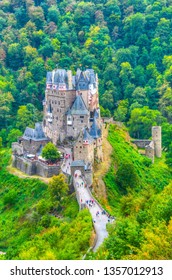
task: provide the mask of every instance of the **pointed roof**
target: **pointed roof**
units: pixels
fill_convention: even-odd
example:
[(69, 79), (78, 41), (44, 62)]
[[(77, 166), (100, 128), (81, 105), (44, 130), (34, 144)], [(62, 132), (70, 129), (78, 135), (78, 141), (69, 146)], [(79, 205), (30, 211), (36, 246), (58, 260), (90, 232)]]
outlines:
[(35, 127), (34, 129), (29, 127), (26, 127), (24, 134), (22, 138), (27, 140), (31, 139), (35, 141), (45, 140), (49, 140), (48, 139), (45, 135), (43, 131), (42, 124), (43, 123), (37, 123), (36, 122)]
[(81, 95), (80, 95), (76, 96), (76, 97), (72, 106), (70, 112), (72, 115), (88, 115), (89, 113), (88, 109), (87, 108)]
[(90, 135), (95, 139), (99, 138), (100, 136), (101, 138), (101, 131), (97, 124), (96, 117), (93, 118), (93, 123), (90, 130)]
[(88, 141), (89, 144), (93, 142), (93, 139), (90, 135), (88, 131), (88, 128), (84, 128), (83, 135), (83, 141)]

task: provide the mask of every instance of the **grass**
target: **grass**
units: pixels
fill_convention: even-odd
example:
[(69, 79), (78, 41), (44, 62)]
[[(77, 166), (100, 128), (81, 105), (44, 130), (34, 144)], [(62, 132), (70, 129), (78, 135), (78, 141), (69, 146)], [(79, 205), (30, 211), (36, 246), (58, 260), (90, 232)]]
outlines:
[(165, 163), (165, 157), (164, 153), (161, 159), (155, 158), (155, 163), (148, 167), (145, 165), (144, 161), (145, 157), (139, 154), (138, 149), (130, 142), (130, 138), (127, 131), (123, 126), (122, 128), (115, 125), (110, 125), (107, 138), (109, 142), (113, 149), (111, 156), (111, 164), (109, 170), (104, 177), (104, 181), (107, 189), (107, 195), (109, 204), (113, 215), (119, 215), (120, 201), (123, 195), (119, 191), (119, 189), (115, 181), (116, 177), (116, 172), (119, 165), (126, 162), (130, 162), (133, 164), (136, 171), (139, 176), (140, 180), (140, 184), (137, 191), (139, 191), (144, 188), (149, 186), (153, 187), (156, 192), (161, 191), (170, 181), (172, 177), (169, 169)]
[(20, 174), (22, 178), (12, 174), (6, 169), (7, 166), (11, 157), (11, 153), (9, 149), (1, 149), (0, 152), (0, 213), (0, 251), (6, 252), (6, 255), (0, 255), (0, 259), (80, 259), (86, 252), (90, 245), (92, 237), (93, 226), (91, 217), (88, 211), (79, 212), (78, 205), (74, 194), (67, 195), (63, 201), (62, 210), (58, 213), (57, 217), (53, 216), (51, 211), (52, 205), (48, 189), (48, 185), (44, 182), (36, 178), (29, 178)]

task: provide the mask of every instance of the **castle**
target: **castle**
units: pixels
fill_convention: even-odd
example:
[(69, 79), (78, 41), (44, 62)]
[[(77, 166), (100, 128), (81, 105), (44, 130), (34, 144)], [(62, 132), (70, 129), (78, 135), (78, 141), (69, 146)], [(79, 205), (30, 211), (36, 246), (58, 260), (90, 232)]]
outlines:
[[(55, 171), (47, 172), (49, 171), (44, 172), (40, 165), (40, 161), (42, 167), (45, 162), (39, 160), (39, 156), (43, 147), (47, 142), (52, 141), (59, 149), (63, 146), (63, 152), (66, 147), (70, 148), (72, 160), (75, 166), (78, 165), (91, 167), (95, 160), (102, 161), (102, 126), (100, 114), (98, 92), (98, 78), (93, 69), (88, 69), (82, 72), (79, 68), (73, 77), (71, 70), (56, 69), (51, 72), (47, 72), (46, 83), (45, 98), (43, 102), (43, 111), (44, 115), (42, 124), (38, 123), (35, 124), (35, 129), (29, 128), (27, 127), (23, 135), (18, 142), (12, 144), (13, 156), (13, 166), (14, 166), (31, 175), (36, 174), (47, 177), (52, 176), (54, 172), (58, 174), (59, 172), (59, 168)], [(53, 167), (50, 165), (49, 170)]]

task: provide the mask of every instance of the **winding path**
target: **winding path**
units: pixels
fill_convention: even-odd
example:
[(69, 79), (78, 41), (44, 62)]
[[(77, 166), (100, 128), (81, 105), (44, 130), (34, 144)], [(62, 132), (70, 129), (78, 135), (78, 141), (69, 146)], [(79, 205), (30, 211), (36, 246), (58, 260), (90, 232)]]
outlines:
[[(76, 192), (77, 199), (81, 209), (84, 207), (88, 208), (92, 217), (94, 226), (96, 233), (97, 236), (95, 245), (93, 249), (94, 253), (96, 251), (98, 247), (102, 244), (104, 240), (108, 235), (108, 233), (106, 229), (106, 226), (108, 222), (112, 222), (113, 220), (108, 218), (107, 214), (102, 214), (103, 210), (103, 209), (99, 204), (94, 198), (91, 193), (87, 186), (85, 186), (85, 183), (83, 179), (80, 171), (79, 170), (75, 172), (75, 176), (73, 178), (74, 187)], [(72, 161), (71, 150), (68, 148), (66, 148), (66, 154), (68, 154), (71, 156), (67, 159), (64, 159), (64, 162), (61, 168), (64, 173), (71, 174), (70, 166)], [(93, 201), (93, 203), (90, 202)]]

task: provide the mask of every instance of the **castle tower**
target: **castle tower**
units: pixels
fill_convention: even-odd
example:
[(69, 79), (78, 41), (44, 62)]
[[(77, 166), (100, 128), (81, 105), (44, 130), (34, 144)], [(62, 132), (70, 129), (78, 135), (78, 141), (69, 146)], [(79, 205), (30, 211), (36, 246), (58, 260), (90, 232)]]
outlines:
[(161, 142), (162, 144), (161, 135), (161, 126), (153, 126), (152, 129), (152, 139), (154, 142), (155, 156), (159, 158), (161, 157), (162, 153), (162, 146)]

